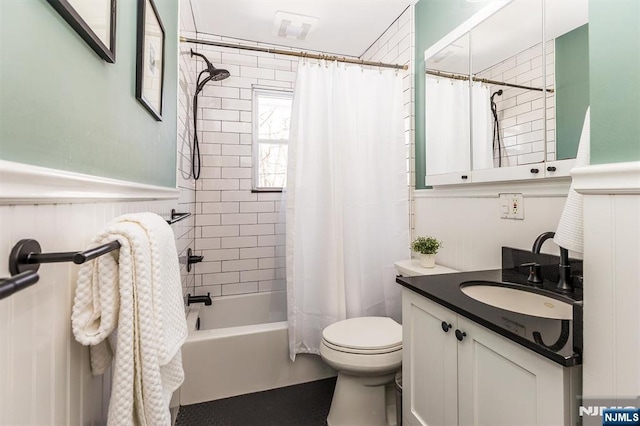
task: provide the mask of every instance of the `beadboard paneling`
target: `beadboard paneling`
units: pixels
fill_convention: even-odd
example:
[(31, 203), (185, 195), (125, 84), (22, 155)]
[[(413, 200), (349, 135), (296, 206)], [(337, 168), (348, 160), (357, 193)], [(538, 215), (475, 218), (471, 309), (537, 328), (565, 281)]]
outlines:
[[(42, 264), (39, 270), (40, 280), (37, 284), (0, 301), (0, 400), (0, 425), (59, 425), (106, 424), (110, 379), (109, 375), (95, 376), (91, 375), (88, 349), (75, 341), (71, 332), (70, 319), (78, 266), (71, 263)], [(107, 222), (121, 214), (148, 211), (168, 217), (172, 208), (178, 208), (175, 201), (151, 201), (147, 202), (126, 202), (30, 205), (0, 205), (0, 253), (5, 260), (0, 263), (0, 277), (9, 276), (7, 258), (14, 244), (22, 238), (37, 238), (45, 252), (82, 250)], [(187, 247), (183, 240), (193, 238), (193, 231), (181, 222), (173, 225), (179, 247)], [(182, 285), (189, 283), (186, 268), (181, 264)]]

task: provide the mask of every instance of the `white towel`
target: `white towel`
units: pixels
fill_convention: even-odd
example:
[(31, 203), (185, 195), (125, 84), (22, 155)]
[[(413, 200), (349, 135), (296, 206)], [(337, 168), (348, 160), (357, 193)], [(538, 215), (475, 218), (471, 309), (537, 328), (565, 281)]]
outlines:
[[(574, 190), (574, 186), (572, 181), (568, 195), (554, 238), (554, 242), (558, 245), (572, 251), (583, 253), (583, 196)], [(575, 167), (584, 167), (590, 165), (590, 107), (586, 112), (576, 158)]]
[(83, 345), (90, 345), (91, 365), (94, 374), (102, 374), (110, 364), (115, 352), (111, 399), (109, 404), (108, 425), (170, 425), (169, 403), (172, 394), (184, 380), (180, 349), (186, 338), (187, 333), (177, 255), (173, 231), (164, 219), (152, 213), (122, 215), (113, 221), (93, 240), (92, 247), (116, 240), (120, 242), (121, 249), (87, 262), (80, 268), (72, 314), (72, 327), (76, 340)]

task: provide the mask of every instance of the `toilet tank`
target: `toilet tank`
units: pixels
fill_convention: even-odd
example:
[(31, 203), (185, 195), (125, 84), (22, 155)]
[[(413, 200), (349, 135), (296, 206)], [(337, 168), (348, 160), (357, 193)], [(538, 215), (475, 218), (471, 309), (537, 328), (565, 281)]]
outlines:
[(419, 259), (408, 259), (406, 260), (398, 261), (394, 264), (397, 271), (399, 275), (407, 277), (413, 276), (428, 275), (442, 274), (449, 273), (455, 273), (460, 271), (446, 267), (436, 264), (434, 268), (427, 268), (421, 267)]

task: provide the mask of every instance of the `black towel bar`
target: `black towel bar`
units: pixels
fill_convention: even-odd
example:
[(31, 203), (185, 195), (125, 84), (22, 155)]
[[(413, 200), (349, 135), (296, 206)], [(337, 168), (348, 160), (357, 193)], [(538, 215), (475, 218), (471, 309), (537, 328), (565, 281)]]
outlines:
[(34, 271), (26, 271), (9, 278), (4, 279), (0, 279), (0, 299), (3, 299), (11, 295), (16, 292), (24, 289), (36, 283), (39, 279), (38, 274)]
[(9, 269), (12, 276), (19, 274), (26, 271), (38, 271), (40, 263), (48, 263), (71, 262), (77, 264), (81, 264), (87, 261), (103, 255), (120, 248), (120, 243), (116, 240), (97, 247), (83, 251), (77, 252), (42, 253), (40, 244), (36, 240), (30, 239), (23, 239), (14, 246), (10, 254), (9, 261)]
[(191, 213), (177, 213), (175, 209), (172, 209), (171, 214), (171, 219), (167, 219), (167, 223), (172, 224), (177, 222), (190, 216), (191, 216)]

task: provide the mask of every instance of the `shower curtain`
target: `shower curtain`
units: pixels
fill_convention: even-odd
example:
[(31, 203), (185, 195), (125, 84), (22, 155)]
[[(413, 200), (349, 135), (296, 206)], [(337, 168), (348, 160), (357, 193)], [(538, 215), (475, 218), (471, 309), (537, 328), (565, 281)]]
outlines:
[(471, 88), (472, 102), (472, 154), (473, 158), (472, 166), (473, 170), (489, 169), (494, 167), (494, 158), (492, 134), (493, 126), (493, 118), (491, 114), (490, 101), (490, 92), (489, 87), (482, 83), (478, 82), (474, 82)]
[(468, 81), (441, 79), (427, 75), (426, 80), (425, 111), (426, 112), (425, 129), (427, 143), (426, 156), (426, 169), (429, 174), (442, 174), (469, 170), (470, 146), (469, 91)]
[(394, 262), (409, 257), (408, 185), (401, 78), (394, 71), (366, 70), (360, 67), (334, 63), (308, 64), (301, 62), (298, 67), (290, 135), (286, 212), (286, 257), (290, 356), (294, 361), (296, 353), (318, 353), (323, 328), (337, 321), (358, 316), (389, 316), (399, 321), (401, 314), (400, 290), (395, 281)]

